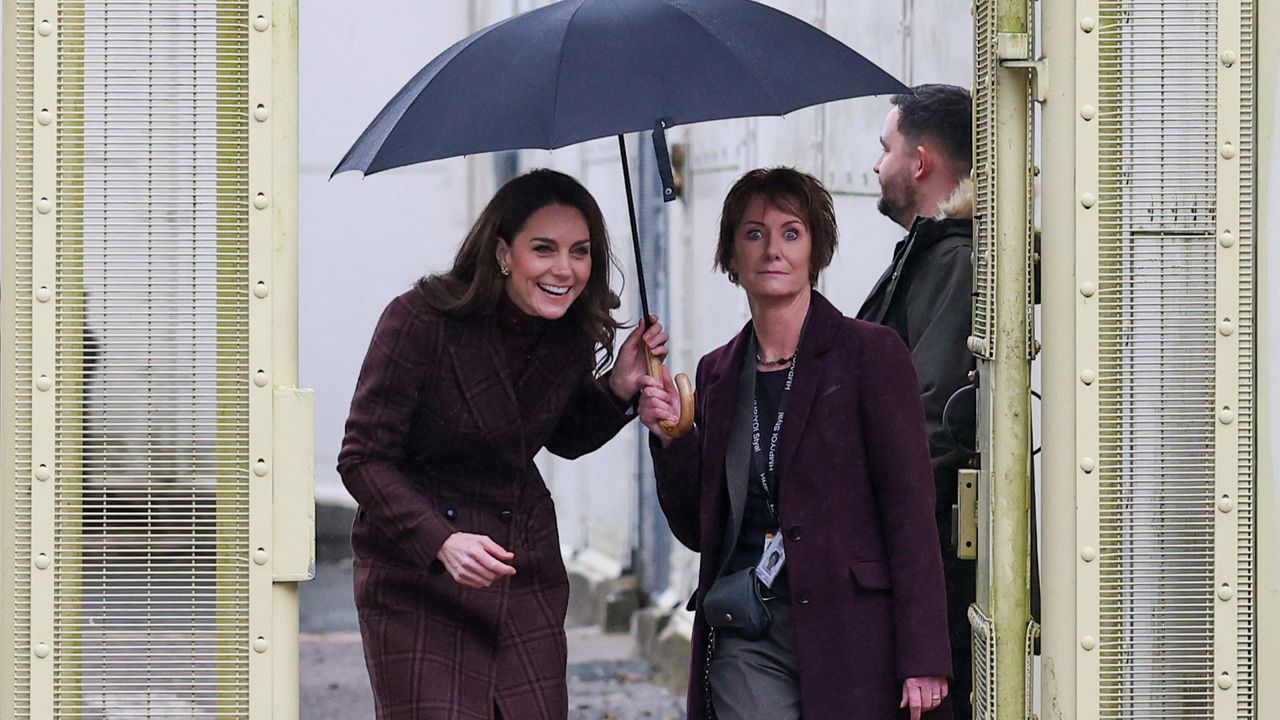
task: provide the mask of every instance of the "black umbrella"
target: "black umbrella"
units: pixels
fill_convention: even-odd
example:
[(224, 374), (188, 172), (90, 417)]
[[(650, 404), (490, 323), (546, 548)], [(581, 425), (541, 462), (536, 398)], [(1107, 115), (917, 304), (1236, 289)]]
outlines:
[[(356, 169), (367, 174), (405, 165), (466, 154), (515, 149), (551, 149), (612, 135), (619, 137), (643, 314), (649, 314), (623, 133), (651, 130), (666, 201), (675, 198), (664, 130), (671, 126), (715, 119), (784, 114), (813, 104), (867, 95), (910, 92), (903, 84), (836, 39), (793, 16), (750, 0), (563, 0), (489, 26), (454, 45), (425, 66), (388, 103), (350, 149), (333, 173)], [(692, 422), (690, 393), (682, 393), (686, 406), (681, 425)]]

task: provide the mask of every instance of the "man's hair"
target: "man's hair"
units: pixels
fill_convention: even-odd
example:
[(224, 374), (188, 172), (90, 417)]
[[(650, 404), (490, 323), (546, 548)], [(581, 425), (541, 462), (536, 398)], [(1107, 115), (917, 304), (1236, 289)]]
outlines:
[(922, 84), (914, 87), (911, 94), (892, 95), (890, 102), (899, 109), (898, 130), (913, 145), (927, 139), (947, 158), (957, 175), (967, 174), (972, 165), (972, 99), (969, 91), (959, 86), (944, 84)]

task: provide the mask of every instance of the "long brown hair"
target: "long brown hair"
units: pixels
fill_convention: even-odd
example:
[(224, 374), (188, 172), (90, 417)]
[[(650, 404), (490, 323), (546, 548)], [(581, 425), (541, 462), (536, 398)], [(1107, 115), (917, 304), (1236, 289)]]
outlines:
[(491, 313), (504, 292), (504, 280), (499, 271), (495, 253), (499, 239), (511, 243), (532, 215), (545, 206), (562, 205), (574, 208), (581, 212), (588, 226), (592, 264), (589, 278), (581, 295), (569, 308), (563, 320), (580, 323), (584, 332), (596, 346), (598, 361), (595, 369), (601, 370), (611, 362), (616, 331), (621, 325), (609, 313), (619, 302), (609, 286), (610, 268), (614, 265), (603, 215), (594, 198), (578, 181), (563, 173), (546, 169), (536, 169), (508, 181), (494, 195), (473, 225), (460, 247), (450, 270), (421, 278), (416, 285), (432, 307), (450, 317), (464, 318)]

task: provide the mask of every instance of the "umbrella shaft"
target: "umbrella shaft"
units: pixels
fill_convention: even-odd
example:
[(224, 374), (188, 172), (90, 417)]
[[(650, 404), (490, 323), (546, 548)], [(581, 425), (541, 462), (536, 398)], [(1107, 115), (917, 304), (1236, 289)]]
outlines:
[(618, 134), (618, 139), (627, 200), (639, 290), (642, 307), (643, 323), (647, 324), (650, 314), (638, 230), (637, 219), (630, 176), (628, 158), (624, 135)]

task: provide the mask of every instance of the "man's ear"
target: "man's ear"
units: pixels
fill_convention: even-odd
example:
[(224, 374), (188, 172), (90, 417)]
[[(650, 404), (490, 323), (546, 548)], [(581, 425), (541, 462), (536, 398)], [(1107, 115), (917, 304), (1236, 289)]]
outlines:
[(921, 145), (915, 146), (916, 157), (915, 164), (913, 168), (912, 179), (917, 182), (922, 181), (937, 170), (939, 159), (927, 146)]

